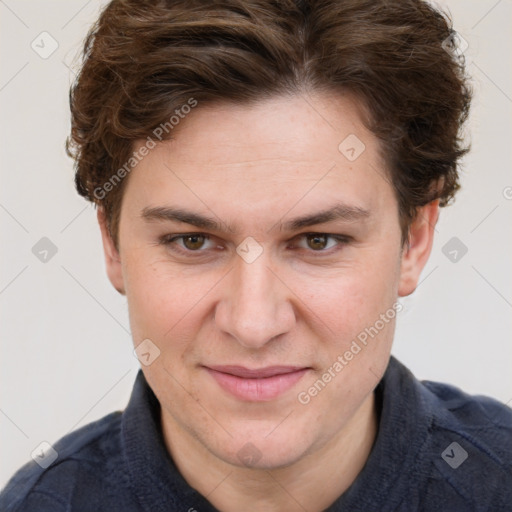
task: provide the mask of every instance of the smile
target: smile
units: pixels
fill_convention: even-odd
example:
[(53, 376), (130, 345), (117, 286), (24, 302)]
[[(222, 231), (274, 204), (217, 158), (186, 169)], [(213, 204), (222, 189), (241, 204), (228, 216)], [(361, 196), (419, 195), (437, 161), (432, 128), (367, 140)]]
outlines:
[(256, 402), (269, 401), (274, 399), (283, 394), (294, 386), (305, 374), (311, 368), (287, 366), (275, 366), (258, 369), (249, 369), (239, 366), (216, 366), (212, 367), (204, 367), (222, 389), (240, 400)]

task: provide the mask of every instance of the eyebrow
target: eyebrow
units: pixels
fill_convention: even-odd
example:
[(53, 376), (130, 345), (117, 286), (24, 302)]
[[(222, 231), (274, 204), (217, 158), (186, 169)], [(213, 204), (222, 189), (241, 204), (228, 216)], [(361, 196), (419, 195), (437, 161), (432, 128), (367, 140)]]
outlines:
[[(371, 211), (357, 206), (350, 205), (343, 203), (339, 203), (329, 208), (317, 212), (294, 218), (283, 223), (281, 222), (276, 223), (281, 231), (295, 231), (306, 227), (333, 221), (353, 222), (367, 220), (371, 215)], [(176, 208), (165, 206), (159, 206), (157, 207), (146, 207), (141, 211), (141, 216), (146, 222), (159, 221), (169, 221), (185, 223), (203, 229), (222, 232), (226, 230), (232, 233), (236, 233), (236, 229), (232, 226), (219, 222), (214, 218), (205, 216), (182, 208)]]
[(348, 205), (343, 203), (339, 203), (327, 209), (314, 213), (294, 218), (279, 226), (281, 230), (293, 231), (310, 226), (334, 221), (353, 222), (365, 220), (371, 216), (371, 211), (357, 206)]
[[(141, 213), (141, 217), (148, 222), (155, 221), (169, 221), (185, 223), (204, 229), (219, 231), (223, 231), (224, 229), (218, 221), (213, 218), (204, 216), (191, 211), (180, 208), (166, 207), (145, 207)], [(229, 226), (227, 226), (227, 230), (231, 232), (233, 229)]]

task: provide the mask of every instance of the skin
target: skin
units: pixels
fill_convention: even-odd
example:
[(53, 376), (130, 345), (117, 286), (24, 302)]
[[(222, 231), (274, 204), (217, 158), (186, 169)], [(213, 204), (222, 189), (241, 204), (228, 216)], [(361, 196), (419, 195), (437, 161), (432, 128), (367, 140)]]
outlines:
[[(347, 95), (319, 93), (311, 96), (274, 97), (250, 106), (223, 104), (196, 107), (173, 132), (173, 139), (159, 144), (131, 171), (124, 193), (119, 223), (119, 252), (108, 234), (102, 209), (98, 210), (108, 274), (113, 286), (127, 297), (134, 345), (149, 338), (161, 352), (151, 365), (141, 368), (162, 406), (161, 420), (166, 446), (185, 479), (221, 511), (319, 511), (325, 509), (351, 485), (367, 461), (379, 427), (373, 391), (387, 367), (396, 323), (392, 318), (307, 405), (299, 402), (298, 394), (309, 389), (365, 329), (375, 324), (400, 298), (413, 292), (429, 255), (438, 214), (438, 200), (422, 207), (410, 228), (410, 248), (402, 247), (397, 202), (379, 154), (379, 140), (362, 125), (358, 101)], [(293, 365), (310, 368), (296, 385), (275, 399), (261, 402), (239, 400), (222, 389), (203, 366), (223, 364), (257, 368), (273, 365)], [(279, 230), (280, 223), (325, 209), (340, 202), (369, 210), (365, 219), (332, 221), (290, 231)], [(221, 230), (204, 229), (185, 223), (141, 218), (144, 207), (177, 206), (219, 221)], [(349, 134), (355, 134), (366, 146), (362, 154), (352, 163), (337, 148)], [(248, 264), (235, 250), (247, 236), (255, 239), (263, 250), (257, 259)], [(167, 234), (207, 234), (209, 239), (181, 239), (166, 246), (157, 242)], [(344, 235), (351, 238), (344, 244), (334, 239), (309, 239), (307, 233)], [(255, 455), (249, 460), (238, 457), (249, 450)]]

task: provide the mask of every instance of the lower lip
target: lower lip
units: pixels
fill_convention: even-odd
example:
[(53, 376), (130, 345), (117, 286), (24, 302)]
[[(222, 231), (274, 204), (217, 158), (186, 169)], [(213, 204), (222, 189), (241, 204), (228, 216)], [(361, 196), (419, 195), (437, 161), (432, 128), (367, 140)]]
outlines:
[(247, 401), (258, 402), (269, 401), (274, 399), (283, 394), (290, 389), (304, 376), (308, 369), (304, 369), (284, 374), (259, 379), (251, 378), (244, 378), (206, 368), (222, 389), (239, 399)]

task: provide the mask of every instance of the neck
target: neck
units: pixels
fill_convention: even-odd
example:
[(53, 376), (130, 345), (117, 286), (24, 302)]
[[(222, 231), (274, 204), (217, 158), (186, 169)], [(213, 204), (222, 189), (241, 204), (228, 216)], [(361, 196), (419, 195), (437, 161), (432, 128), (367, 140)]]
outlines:
[(371, 393), (347, 425), (321, 446), (291, 465), (273, 469), (252, 469), (235, 466), (220, 459), (207, 450), (200, 442), (176, 424), (174, 420), (162, 410), (162, 425), (166, 446), (178, 469), (188, 484), (204, 496), (214, 507), (223, 512), (246, 510), (271, 512), (320, 511), (324, 510), (341, 496), (355, 480), (367, 461), (377, 434), (378, 424), (374, 395)]

